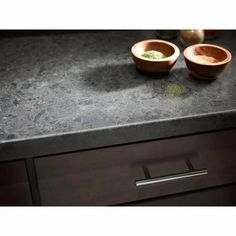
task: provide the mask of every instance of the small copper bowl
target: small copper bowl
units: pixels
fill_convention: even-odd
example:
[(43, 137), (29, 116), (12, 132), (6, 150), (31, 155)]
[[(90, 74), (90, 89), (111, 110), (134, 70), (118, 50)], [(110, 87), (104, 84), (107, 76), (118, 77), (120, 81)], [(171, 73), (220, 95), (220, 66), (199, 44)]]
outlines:
[[(165, 74), (169, 72), (176, 62), (179, 56), (180, 52), (178, 47), (172, 43), (171, 43), (167, 41), (154, 39), (149, 39), (151, 40), (147, 40), (141, 41), (133, 45), (131, 49), (133, 60), (137, 68), (143, 72), (148, 74), (159, 75)], [(161, 59), (155, 60), (147, 58), (140, 56), (146, 51), (151, 51), (149, 50), (154, 50), (163, 53), (166, 57)]]
[(197, 78), (202, 79), (216, 79), (218, 75), (220, 75), (225, 69), (227, 65), (228, 65), (232, 58), (231, 53), (226, 49), (222, 47), (216, 45), (210, 44), (196, 44), (186, 48), (184, 51), (184, 56), (185, 62), (191, 74)]

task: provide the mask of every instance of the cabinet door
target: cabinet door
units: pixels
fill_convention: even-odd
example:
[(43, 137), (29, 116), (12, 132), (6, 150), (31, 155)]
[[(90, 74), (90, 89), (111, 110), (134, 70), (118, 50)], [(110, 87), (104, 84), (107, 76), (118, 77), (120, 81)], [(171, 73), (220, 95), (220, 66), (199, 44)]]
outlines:
[(24, 161), (16, 161), (12, 162), (0, 163), (0, 205), (3, 206), (20, 206), (32, 205), (31, 196), (29, 187), (27, 179), (27, 175), (24, 163)]
[(210, 133), (153, 141), (94, 150), (39, 158), (35, 160), (38, 175), (41, 198), (43, 205), (110, 205), (174, 194), (236, 182), (236, 146), (235, 142), (236, 138), (236, 134), (235, 130)]

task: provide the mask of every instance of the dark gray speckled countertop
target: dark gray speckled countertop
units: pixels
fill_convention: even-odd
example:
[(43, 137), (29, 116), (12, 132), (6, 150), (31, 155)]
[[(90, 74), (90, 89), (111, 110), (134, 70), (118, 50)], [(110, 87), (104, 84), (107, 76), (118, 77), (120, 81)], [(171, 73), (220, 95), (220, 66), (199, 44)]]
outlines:
[[(169, 75), (159, 77), (143, 75), (136, 70), (131, 57), (130, 50), (132, 44), (143, 39), (156, 38), (155, 31), (83, 31), (77, 32), (17, 37), (0, 37), (0, 160), (10, 160), (93, 148), (196, 133), (236, 127), (236, 59), (234, 55), (236, 51), (235, 41), (236, 31), (226, 31), (222, 33), (218, 40), (210, 41), (229, 49), (233, 55), (233, 60), (225, 72), (216, 81), (203, 81), (195, 79), (189, 75), (184, 63), (182, 54)], [(166, 93), (166, 87), (172, 83), (182, 86), (186, 89), (185, 93), (179, 96), (171, 96)], [(180, 46), (181, 52), (183, 48), (178, 41), (172, 41)]]

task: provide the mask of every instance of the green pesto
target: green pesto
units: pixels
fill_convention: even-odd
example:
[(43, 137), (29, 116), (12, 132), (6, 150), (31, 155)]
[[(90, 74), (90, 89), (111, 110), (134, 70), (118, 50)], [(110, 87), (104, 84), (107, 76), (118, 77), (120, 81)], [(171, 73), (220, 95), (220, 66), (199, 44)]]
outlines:
[(166, 57), (162, 52), (157, 51), (153, 50), (148, 51), (144, 52), (141, 56), (146, 58), (153, 59), (162, 59)]
[(188, 90), (185, 87), (181, 86), (178, 85), (173, 83), (170, 83), (166, 85), (165, 90), (165, 94), (171, 96), (179, 96), (183, 94), (187, 93)]

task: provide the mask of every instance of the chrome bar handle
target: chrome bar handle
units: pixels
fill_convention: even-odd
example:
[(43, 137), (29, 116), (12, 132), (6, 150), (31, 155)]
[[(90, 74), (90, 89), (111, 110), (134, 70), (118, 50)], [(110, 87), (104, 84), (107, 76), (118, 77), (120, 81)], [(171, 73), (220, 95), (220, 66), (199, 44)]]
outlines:
[(208, 174), (208, 170), (207, 169), (203, 169), (201, 170), (196, 170), (185, 172), (180, 173), (171, 175), (156, 177), (147, 179), (137, 180), (136, 182), (136, 186), (138, 187), (146, 185), (156, 184), (158, 183), (171, 181), (181, 179), (187, 178), (204, 175)]

